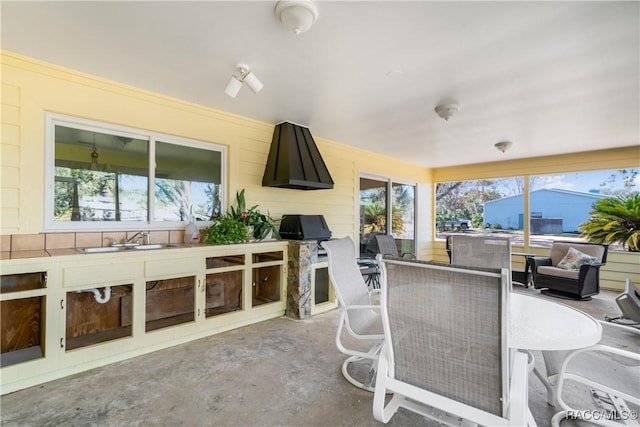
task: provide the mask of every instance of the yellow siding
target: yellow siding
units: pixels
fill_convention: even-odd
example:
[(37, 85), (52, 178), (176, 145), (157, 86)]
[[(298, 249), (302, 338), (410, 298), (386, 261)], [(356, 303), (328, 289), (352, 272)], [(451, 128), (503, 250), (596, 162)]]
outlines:
[(1, 91), (2, 98), (0, 106), (2, 127), (0, 145), (0, 187), (0, 216), (0, 234), (7, 234), (18, 232), (19, 214), (20, 174), (20, 91), (18, 86), (3, 83)]
[[(248, 205), (257, 204), (277, 218), (286, 213), (323, 214), (335, 237), (358, 236), (358, 189), (360, 173), (368, 173), (418, 183), (417, 204), (418, 257), (447, 262), (443, 242), (433, 242), (433, 182), (640, 166), (640, 152), (638, 147), (608, 149), (600, 151), (433, 169), (417, 166), (314, 136), (335, 183), (334, 190), (304, 191), (261, 187), (261, 180), (269, 149), (274, 124), (261, 122), (98, 78), (5, 51), (1, 55), (2, 77), (2, 140), (0, 144), (0, 163), (1, 235), (43, 232), (44, 172), (44, 113), (49, 111), (136, 128), (145, 129), (227, 146), (229, 152), (228, 191), (231, 202), (236, 191), (245, 188)], [(620, 289), (627, 275), (640, 281), (637, 265), (626, 261), (635, 255), (612, 253), (610, 261), (603, 271), (603, 286)]]
[[(155, 131), (227, 146), (229, 151), (228, 187), (230, 203), (238, 189), (245, 188), (248, 205), (257, 204), (277, 218), (286, 213), (324, 214), (335, 238), (350, 235), (355, 239), (358, 234), (357, 197), (358, 177), (361, 170), (419, 183), (428, 190), (430, 177), (428, 169), (314, 137), (335, 182), (334, 190), (305, 191), (269, 188), (262, 188), (261, 182), (275, 124), (261, 122), (130, 87), (4, 51), (2, 57), (3, 102), (12, 107), (3, 115), (2, 132), (2, 153), (15, 165), (2, 164), (2, 234), (38, 233), (43, 231), (44, 151), (45, 141), (44, 112), (53, 112), (136, 128)], [(20, 147), (20, 152), (29, 154), (16, 159), (15, 146)], [(13, 143), (14, 149), (4, 146)]]
[(498, 178), (516, 176), (549, 174), (561, 172), (571, 172), (586, 171), (598, 169), (611, 169), (640, 166), (640, 145), (622, 148), (612, 148), (604, 150), (515, 160), (433, 169), (433, 182), (442, 182), (460, 180), (470, 180), (486, 178)]

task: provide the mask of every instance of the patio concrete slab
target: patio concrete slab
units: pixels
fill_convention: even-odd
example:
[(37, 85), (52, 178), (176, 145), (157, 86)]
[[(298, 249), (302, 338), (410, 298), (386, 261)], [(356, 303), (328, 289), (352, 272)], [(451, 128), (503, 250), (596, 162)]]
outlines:
[[(285, 316), (131, 359), (2, 396), (0, 404), (0, 423), (4, 426), (327, 426), (368, 426), (379, 425), (372, 416), (372, 394), (354, 387), (341, 377), (340, 368), (343, 358), (334, 345), (334, 341), (339, 312), (335, 310), (304, 320), (292, 320)], [(555, 409), (547, 405), (545, 390), (533, 374), (530, 378), (530, 406), (539, 426), (548, 426)], [(600, 319), (619, 312), (613, 299), (617, 292), (603, 292), (589, 302), (562, 301), (586, 311)], [(390, 421), (389, 426), (434, 426), (438, 424), (402, 410)], [(515, 288), (516, 292), (539, 295), (534, 289)], [(562, 425), (581, 425), (572, 421)], [(541, 357), (537, 356), (537, 363), (542, 367)]]

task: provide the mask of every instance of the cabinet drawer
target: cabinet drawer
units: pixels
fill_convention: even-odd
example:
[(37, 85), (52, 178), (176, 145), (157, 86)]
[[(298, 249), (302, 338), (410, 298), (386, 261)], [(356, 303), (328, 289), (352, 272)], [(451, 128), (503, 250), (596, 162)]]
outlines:
[(201, 258), (187, 258), (183, 259), (177, 259), (151, 260), (145, 261), (144, 267), (145, 277), (152, 277), (183, 274), (192, 274), (201, 269), (203, 261)]
[(83, 266), (63, 267), (63, 286), (89, 285), (92, 284), (102, 284), (110, 282), (125, 281), (134, 281), (136, 274), (136, 262), (129, 262), (131, 263), (102, 264)]

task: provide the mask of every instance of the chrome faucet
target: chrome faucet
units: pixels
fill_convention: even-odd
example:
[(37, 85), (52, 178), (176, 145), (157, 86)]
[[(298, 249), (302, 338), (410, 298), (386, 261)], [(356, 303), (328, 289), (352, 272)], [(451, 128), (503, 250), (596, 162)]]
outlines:
[[(141, 245), (140, 241), (141, 237), (144, 237), (145, 239), (146, 244), (150, 244), (150, 232), (140, 231), (135, 234), (129, 238), (125, 240), (124, 246), (125, 245)], [(131, 243), (135, 240), (135, 243)]]

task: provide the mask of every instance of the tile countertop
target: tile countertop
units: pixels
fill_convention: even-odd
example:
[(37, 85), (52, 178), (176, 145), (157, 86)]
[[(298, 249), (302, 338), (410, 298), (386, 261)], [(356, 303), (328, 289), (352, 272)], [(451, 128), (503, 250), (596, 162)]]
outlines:
[[(33, 258), (44, 257), (48, 257), (50, 256), (48, 252), (44, 250), (21, 250), (19, 251), (4, 251), (0, 252), (0, 260), (15, 259)], [(68, 249), (76, 254), (75, 249)]]
[[(47, 257), (84, 254), (79, 248), (64, 248), (62, 249), (34, 250), (4, 251), (0, 252), (0, 260), (19, 259)], [(206, 244), (196, 245), (181, 244), (179, 245), (172, 245), (172, 248), (201, 247), (199, 246), (211, 246)]]
[[(31, 250), (3, 251), (0, 252), (0, 260), (21, 259), (46, 257), (72, 255), (84, 254), (79, 250), (81, 248), (61, 248), (63, 249)], [(178, 244), (171, 244), (171, 248), (188, 248), (207, 247), (216, 246), (204, 243), (194, 244), (189, 244), (182, 243)], [(275, 240), (266, 240), (258, 242), (252, 242), (257, 244), (261, 243), (272, 242)], [(162, 248), (157, 250), (163, 250)], [(86, 255), (92, 255), (90, 254), (85, 254)]]

